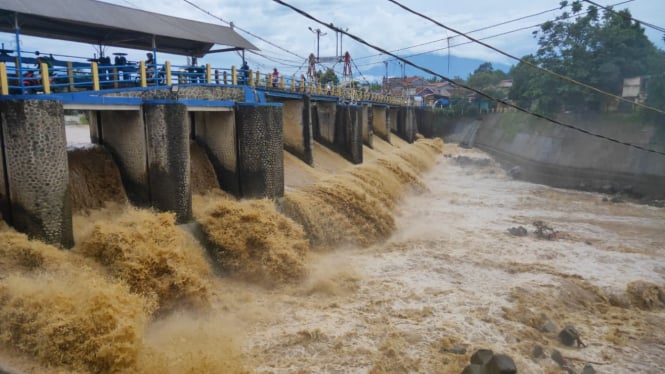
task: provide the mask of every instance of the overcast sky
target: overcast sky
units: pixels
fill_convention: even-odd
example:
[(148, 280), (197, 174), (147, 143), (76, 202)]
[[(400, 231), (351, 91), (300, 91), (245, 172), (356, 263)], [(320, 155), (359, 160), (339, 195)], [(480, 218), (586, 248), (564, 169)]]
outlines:
[[(404, 10), (385, 0), (284, 0), (290, 4), (324, 21), (344, 28), (369, 42), (389, 50), (408, 48), (397, 52), (402, 56), (431, 51), (445, 57), (448, 52), (448, 44), (452, 55), (511, 65), (515, 62), (475, 43), (456, 46), (467, 41), (464, 37), (458, 36)], [(271, 59), (252, 54), (246, 55), (251, 67), (266, 72), (274, 67), (287, 74), (302, 73), (299, 69), (308, 53), (316, 53), (316, 35), (308, 29), (319, 29), (327, 34), (320, 37), (320, 56), (334, 56), (336, 51), (336, 36), (334, 32), (271, 0), (189, 0), (193, 3), (220, 18), (269, 41), (292, 53), (281, 50), (237, 29), (240, 34), (258, 47), (261, 55)], [(424, 0), (400, 0), (404, 5), (425, 14), (450, 27), (466, 32), (546, 11), (559, 7), (559, 0), (484, 0), (462, 1)], [(482, 38), (522, 28), (527, 29), (483, 40), (487, 43), (518, 56), (534, 52), (537, 46), (531, 32), (538, 28), (527, 28), (553, 18), (561, 12), (556, 10), (471, 34), (474, 38)], [(109, 3), (206, 22), (227, 25), (218, 19), (205, 13), (182, 0), (104, 0)], [(91, 57), (95, 51), (94, 46), (42, 40), (23, 36), (21, 43), (23, 50)], [(634, 0), (615, 7), (619, 9), (629, 8), (634, 18), (665, 27), (665, 0)], [(382, 64), (387, 58), (347, 37), (342, 37), (343, 50), (348, 50), (361, 70)], [(241, 59), (235, 52), (208, 56), (198, 61), (218, 67), (240, 65)], [(661, 34), (646, 27), (647, 35), (659, 48), (665, 49)], [(121, 51), (130, 52), (130, 60), (143, 59), (146, 53), (110, 47), (105, 53)], [(14, 47), (13, 34), (0, 34), (1, 40), (6, 46)], [(160, 59), (168, 58), (175, 64), (184, 64), (185, 57), (160, 55)], [(619, 3), (623, 0), (595, 0), (602, 5)], [(418, 44), (423, 46), (409, 48)]]

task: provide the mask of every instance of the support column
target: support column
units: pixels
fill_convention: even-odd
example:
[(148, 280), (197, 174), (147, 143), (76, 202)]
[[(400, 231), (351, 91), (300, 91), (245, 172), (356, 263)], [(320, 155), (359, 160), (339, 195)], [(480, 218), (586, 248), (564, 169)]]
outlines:
[(3, 219), (19, 231), (25, 233), (32, 238), (65, 248), (71, 248), (74, 243), (73, 237), (71, 204), (64, 118), (64, 111), (61, 102), (46, 100), (15, 100), (0, 102), (0, 112), (2, 116), (2, 156), (3, 185), (1, 198)]
[(337, 107), (336, 102), (317, 102), (314, 108), (314, 117), (312, 118), (314, 135), (315, 140), (323, 144), (334, 144), (336, 111)]
[(175, 212), (177, 224), (191, 221), (192, 215), (191, 176), (190, 172), (189, 119), (186, 105), (175, 103), (154, 103), (146, 102), (142, 107), (145, 119), (148, 169), (151, 205), (158, 210)]
[(361, 164), (363, 161), (363, 156), (362, 147), (363, 143), (362, 128), (362, 107), (355, 105), (337, 105), (335, 127), (334, 145), (338, 153), (354, 164)]
[(363, 143), (371, 148), (373, 147), (373, 138), (372, 115), (372, 105), (363, 105), (361, 109), (361, 113), (362, 135)]
[(283, 121), (284, 127), (284, 148), (288, 151), (296, 156), (309, 165), (313, 165), (312, 146), (312, 130), (310, 101), (308, 96), (304, 96), (302, 100), (286, 100), (282, 102)]
[(389, 107), (387, 110), (387, 121), (388, 127), (392, 133), (397, 133), (398, 129), (397, 127), (398, 123), (398, 118), (399, 108), (395, 107)]
[(257, 105), (256, 104), (236, 103), (237, 140), (238, 148), (238, 176), (241, 197), (265, 197), (272, 198), (284, 196), (284, 175), (283, 146), (284, 142), (282, 118), (282, 105), (277, 103)]
[(236, 196), (240, 196), (240, 190), (237, 169), (238, 160), (237, 139), (235, 111), (226, 111), (224, 112), (197, 112), (194, 116), (194, 138), (205, 150), (215, 170), (218, 180), (220, 188)]
[(391, 134), (388, 111), (388, 107), (384, 106), (372, 106), (371, 110), (372, 114), (372, 127), (375, 134), (380, 138), (390, 143), (390, 132)]
[(97, 134), (102, 143), (111, 153), (120, 171), (127, 196), (134, 205), (145, 207), (150, 206), (151, 202), (150, 197), (147, 163), (146, 132), (143, 119), (143, 114), (142, 110), (126, 111), (100, 111), (101, 125), (97, 128), (102, 130)]
[(396, 132), (399, 137), (406, 141), (410, 143), (414, 143), (417, 129), (416, 123), (415, 112), (413, 107), (401, 107), (399, 111), (397, 118), (397, 127)]

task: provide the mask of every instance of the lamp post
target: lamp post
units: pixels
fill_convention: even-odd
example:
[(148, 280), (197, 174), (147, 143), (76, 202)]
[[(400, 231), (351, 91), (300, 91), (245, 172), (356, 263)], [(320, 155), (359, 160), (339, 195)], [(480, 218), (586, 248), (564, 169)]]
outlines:
[(319, 60), (319, 42), (320, 36), (324, 36), (328, 34), (327, 33), (323, 33), (320, 28), (314, 29), (313, 29), (310, 27), (308, 27), (309, 30), (317, 35), (317, 56), (316, 54), (317, 62), (318, 64)]

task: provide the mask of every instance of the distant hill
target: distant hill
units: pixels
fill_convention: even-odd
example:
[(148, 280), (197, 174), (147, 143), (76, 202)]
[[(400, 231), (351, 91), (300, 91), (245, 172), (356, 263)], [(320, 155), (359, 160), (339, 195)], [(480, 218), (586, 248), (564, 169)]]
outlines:
[[(432, 54), (426, 54), (408, 58), (408, 60), (416, 64), (427, 68), (437, 73), (450, 78), (454, 78), (458, 76), (465, 79), (481, 64), (488, 61), (476, 59), (459, 57), (452, 55), (448, 61), (448, 56), (444, 56)], [(386, 69), (384, 64), (376, 64), (365, 69), (361, 67), (362, 74), (366, 76), (368, 80), (372, 81), (372, 79), (380, 80), (386, 73)], [(388, 77), (401, 76), (401, 70), (397, 60), (390, 60), (388, 67)], [(407, 65), (406, 70), (406, 76), (421, 76), (427, 79), (431, 78), (431, 74), (426, 73), (422, 71)], [(512, 66), (505, 64), (490, 61), (495, 69), (499, 69), (508, 72)]]

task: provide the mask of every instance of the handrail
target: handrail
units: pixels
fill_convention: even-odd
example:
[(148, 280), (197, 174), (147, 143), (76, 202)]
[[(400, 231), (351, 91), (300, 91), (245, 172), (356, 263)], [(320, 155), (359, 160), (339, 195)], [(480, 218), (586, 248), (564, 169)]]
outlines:
[(293, 75), (279, 75), (277, 81), (271, 73), (263, 75), (258, 71), (237, 69), (234, 65), (229, 68), (214, 67), (209, 64), (196, 66), (190, 65), (174, 65), (167, 61), (162, 64), (150, 64), (146, 66), (145, 62), (118, 64), (101, 64), (96, 61), (85, 63), (69, 61), (58, 61), (53, 67), (41, 62), (37, 68), (32, 64), (23, 64), (20, 70), (24, 72), (24, 77), (18, 77), (17, 61), (12, 66), (0, 61), (0, 95), (28, 94), (41, 93), (45, 94), (86, 90), (97, 91), (112, 88), (169, 86), (179, 84), (246, 85), (271, 90), (336, 97), (351, 102), (365, 101), (378, 102), (397, 105), (408, 105), (400, 98), (379, 94), (341, 85), (331, 86), (319, 84), (302, 76), (298, 79)]

